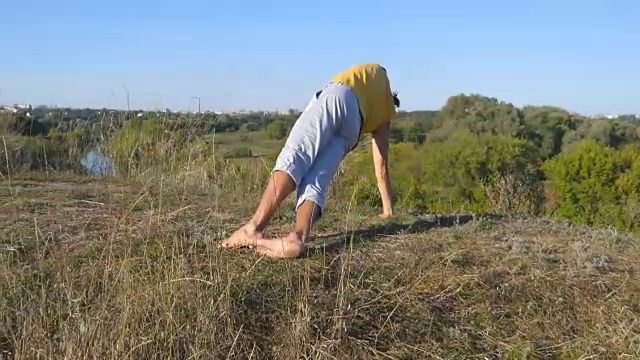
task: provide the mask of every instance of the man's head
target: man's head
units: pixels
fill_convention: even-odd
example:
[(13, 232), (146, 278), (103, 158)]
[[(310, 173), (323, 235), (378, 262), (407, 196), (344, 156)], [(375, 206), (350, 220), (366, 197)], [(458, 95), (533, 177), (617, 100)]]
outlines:
[(395, 107), (400, 107), (400, 101), (397, 95), (398, 95), (397, 91), (394, 91), (393, 93), (392, 91), (393, 99)]

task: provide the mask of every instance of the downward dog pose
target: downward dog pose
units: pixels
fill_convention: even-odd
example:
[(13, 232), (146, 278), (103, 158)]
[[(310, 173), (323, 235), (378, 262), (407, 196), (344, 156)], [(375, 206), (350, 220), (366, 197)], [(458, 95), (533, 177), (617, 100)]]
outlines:
[[(319, 219), (325, 207), (326, 191), (339, 165), (347, 154), (358, 144), (362, 133), (371, 133), (373, 138), (372, 145), (374, 166), (382, 203), (382, 217), (390, 217), (393, 213), (391, 187), (388, 171), (388, 156), (390, 123), (400, 104), (396, 94), (392, 93), (386, 69), (374, 63), (356, 65), (340, 73), (323, 89), (315, 94), (292, 128), (287, 140), (277, 159), (261, 201), (253, 217), (220, 245), (226, 248), (250, 247), (260, 254), (275, 258), (294, 258), (302, 256), (306, 252), (305, 241), (310, 233), (313, 222)], [(266, 239), (263, 232), (282, 201), (297, 188), (296, 222), (294, 230), (286, 237), (281, 239)]]

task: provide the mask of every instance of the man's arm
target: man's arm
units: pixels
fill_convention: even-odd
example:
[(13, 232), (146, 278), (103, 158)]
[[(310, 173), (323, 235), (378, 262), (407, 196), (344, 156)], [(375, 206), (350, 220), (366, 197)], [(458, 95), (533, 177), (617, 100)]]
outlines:
[(391, 184), (388, 172), (388, 156), (389, 148), (390, 126), (390, 120), (377, 129), (373, 134), (372, 145), (373, 155), (373, 159), (377, 182), (381, 197), (383, 211), (380, 217), (389, 217), (393, 215), (393, 198)]

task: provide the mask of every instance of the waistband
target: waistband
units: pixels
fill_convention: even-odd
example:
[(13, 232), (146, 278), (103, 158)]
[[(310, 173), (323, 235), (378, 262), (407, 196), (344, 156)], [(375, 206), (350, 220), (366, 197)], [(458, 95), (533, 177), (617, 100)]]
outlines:
[[(354, 145), (351, 149), (350, 151), (351, 151), (357, 147), (360, 142), (362, 135), (362, 131), (364, 120), (361, 110), (359, 102), (356, 95), (356, 100), (358, 104), (358, 108), (360, 117), (360, 127), (359, 131), (358, 138)], [(324, 88), (316, 92), (315, 96), (317, 100), (322, 93), (322, 92), (330, 86), (335, 86), (344, 87), (348, 89), (353, 91), (350, 87), (341, 83), (333, 82), (333, 81), (329, 83), (324, 87)]]

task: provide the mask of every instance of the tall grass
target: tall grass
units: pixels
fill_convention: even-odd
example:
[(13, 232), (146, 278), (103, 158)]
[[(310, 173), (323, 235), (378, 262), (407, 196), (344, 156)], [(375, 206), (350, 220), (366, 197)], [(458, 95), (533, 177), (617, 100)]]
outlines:
[[(0, 212), (0, 355), (14, 359), (50, 358), (151, 359), (296, 359), (565, 358), (632, 358), (640, 355), (639, 282), (634, 275), (640, 270), (638, 237), (609, 230), (593, 230), (541, 219), (509, 221), (468, 215), (402, 216), (387, 222), (370, 217), (378, 211), (365, 186), (365, 180), (335, 182), (329, 197), (330, 208), (315, 229), (308, 256), (294, 261), (269, 261), (246, 251), (222, 251), (216, 245), (251, 215), (271, 169), (273, 157), (258, 159), (226, 159), (217, 152), (215, 136), (161, 131), (148, 124), (149, 128), (123, 127), (110, 134), (100, 146), (112, 156), (118, 168), (117, 175), (89, 181), (84, 177), (49, 176), (49, 182), (35, 181), (37, 175), (10, 173), (12, 182), (3, 182), (0, 193), (4, 206)], [(289, 231), (294, 215), (292, 197), (278, 213), (268, 235), (280, 236)], [(353, 163), (346, 162), (340, 172), (348, 173)], [(354, 162), (368, 153), (352, 153)]]

